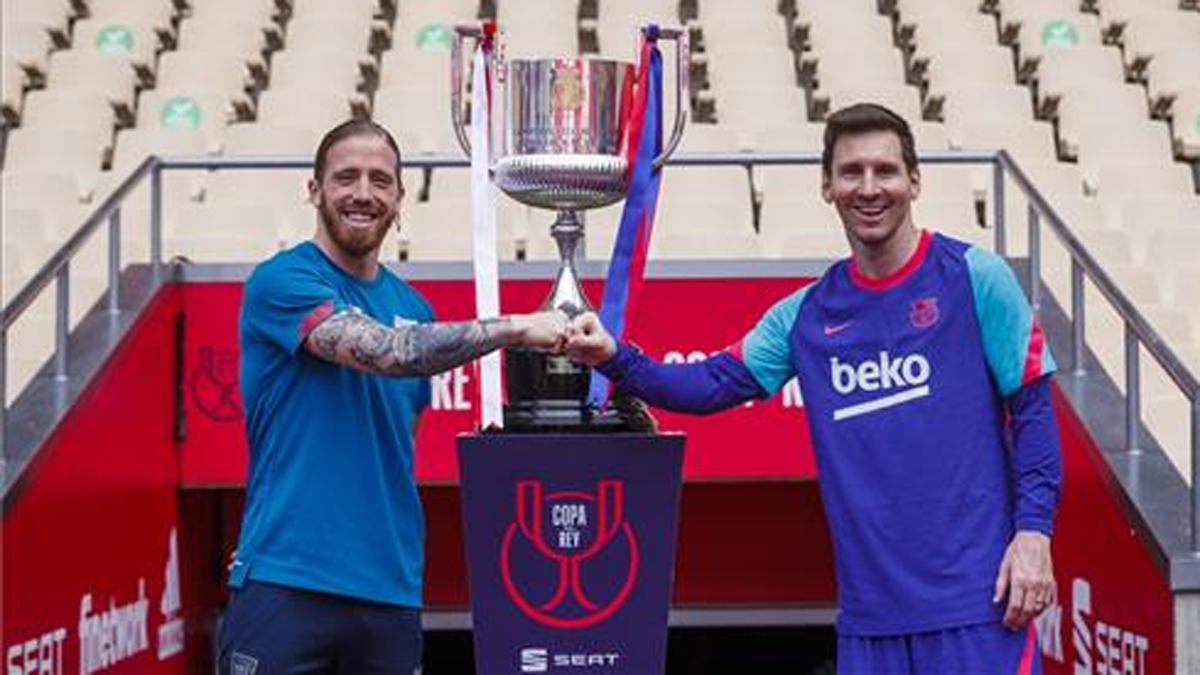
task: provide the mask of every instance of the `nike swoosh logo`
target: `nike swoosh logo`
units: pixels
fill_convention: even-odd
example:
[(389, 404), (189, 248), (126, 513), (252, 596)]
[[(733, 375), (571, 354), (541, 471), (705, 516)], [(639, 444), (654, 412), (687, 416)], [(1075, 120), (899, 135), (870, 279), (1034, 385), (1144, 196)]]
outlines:
[(843, 323), (832, 325), (828, 324), (824, 326), (823, 331), (825, 336), (830, 336), (841, 332), (850, 326), (854, 321), (847, 321)]

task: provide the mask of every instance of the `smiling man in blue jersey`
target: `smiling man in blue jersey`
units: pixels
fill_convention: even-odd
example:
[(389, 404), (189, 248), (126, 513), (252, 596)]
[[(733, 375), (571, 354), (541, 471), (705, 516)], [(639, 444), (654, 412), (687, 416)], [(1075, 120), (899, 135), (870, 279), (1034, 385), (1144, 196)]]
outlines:
[(234, 591), (219, 632), (219, 671), (238, 675), (306, 673), (358, 675), (368, 673), (412, 674), (420, 666), (424, 523), (414, 475), (413, 439), (419, 415), (430, 402), (429, 376), (455, 367), (505, 345), (560, 351), (568, 329), (566, 315), (548, 312), (463, 322), (434, 322), (431, 307), (410, 285), (378, 262), (382, 241), (397, 221), (402, 189), (399, 150), (389, 131), (370, 121), (349, 121), (329, 131), (318, 146), (309, 192), (318, 222), (313, 239), (281, 252), (257, 267), (246, 282), (240, 320), (241, 375), (250, 459), (242, 528), (229, 582)]
[(811, 430), (823, 500), (833, 543), (838, 590), (838, 673), (858, 675), (1025, 675), (1042, 672), (1032, 619), (1056, 599), (1050, 545), (1061, 475), (1057, 426), (1051, 404), (1050, 377), (1056, 366), (1013, 272), (1002, 259), (975, 246), (915, 227), (911, 208), (920, 191), (920, 175), (909, 125), (881, 105), (858, 104), (834, 113), (825, 124), (822, 193), (842, 220), (852, 256), (833, 264), (821, 278), (775, 304), (737, 344), (699, 364), (658, 364), (628, 344), (617, 345), (592, 313), (576, 318), (566, 353), (597, 368), (622, 389), (663, 408), (703, 414), (774, 394), (794, 375), (799, 381)]

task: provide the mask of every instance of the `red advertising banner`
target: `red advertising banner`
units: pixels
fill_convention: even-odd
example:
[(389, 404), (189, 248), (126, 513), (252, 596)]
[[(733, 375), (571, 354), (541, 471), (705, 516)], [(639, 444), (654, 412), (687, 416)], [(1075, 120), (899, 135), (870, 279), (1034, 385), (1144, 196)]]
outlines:
[(3, 567), (3, 645), (6, 675), (118, 672), (182, 673), (197, 647), (185, 638), (196, 607), (185, 584), (177, 509), (178, 471), (173, 440), (173, 415), (177, 294), (170, 290), (161, 292), (104, 371), (89, 387), (5, 499)]
[(1155, 543), (1144, 540), (1138, 528), (1132, 527), (1120, 504), (1117, 487), (1091, 437), (1068, 403), (1059, 393), (1054, 402), (1061, 430), (1064, 482), (1053, 547), (1059, 601), (1038, 619), (1038, 633), (1047, 675), (1131, 675), (1174, 673), (1173, 598), (1164, 573), (1149, 554)]
[[(237, 313), (241, 298), (241, 283), (192, 283), (184, 288), (186, 315), (185, 359), (187, 436), (184, 444), (182, 476), (185, 485), (239, 485), (244, 483), (246, 462), (241, 403), (237, 385)], [(655, 357), (668, 361), (694, 361), (736, 342), (773, 303), (809, 281), (783, 278), (648, 279), (628, 333), (631, 340)], [(663, 431), (683, 431), (692, 439), (685, 461), (685, 479), (812, 479), (815, 468), (798, 386), (792, 381), (772, 399), (706, 417), (655, 411)], [(478, 423), (478, 382), (471, 366), (465, 366), (433, 378), (433, 407), (423, 417), (417, 440), (417, 476), (421, 482), (456, 481), (458, 476), (453, 440), (457, 434), (474, 431)], [(474, 290), (470, 280), (418, 280), (413, 284), (427, 297), (442, 320), (468, 319), (474, 315)], [(525, 312), (536, 308), (549, 288), (546, 281), (505, 281), (501, 287), (503, 312)], [(746, 429), (755, 428), (755, 438), (783, 440), (769, 443), (747, 442)], [(591, 297), (599, 297), (599, 281), (584, 284)]]

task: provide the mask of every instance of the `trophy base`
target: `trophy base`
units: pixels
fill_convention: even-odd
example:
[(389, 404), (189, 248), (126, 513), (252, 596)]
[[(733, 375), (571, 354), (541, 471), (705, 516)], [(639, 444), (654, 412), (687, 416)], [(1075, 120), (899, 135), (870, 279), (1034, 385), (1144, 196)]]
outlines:
[(640, 400), (618, 395), (613, 398), (608, 406), (599, 411), (585, 402), (578, 400), (543, 400), (523, 401), (507, 405), (504, 410), (504, 431), (519, 433), (603, 433), (626, 432), (657, 432), (657, 425)]

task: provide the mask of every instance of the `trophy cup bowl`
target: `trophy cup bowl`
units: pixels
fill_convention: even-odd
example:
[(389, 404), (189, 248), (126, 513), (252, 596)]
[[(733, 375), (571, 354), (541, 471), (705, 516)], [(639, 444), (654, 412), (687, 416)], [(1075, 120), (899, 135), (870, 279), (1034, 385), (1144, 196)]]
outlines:
[[(611, 205), (625, 198), (629, 172), (627, 154), (637, 69), (632, 62), (597, 58), (542, 58), (506, 60), (498, 35), (490, 69), (493, 101), (488, 126), (490, 179), (507, 196), (529, 206), (558, 211), (550, 233), (559, 246), (560, 264), (552, 289), (539, 310), (559, 309), (572, 314), (592, 308), (579, 283), (574, 261), (584, 230), (577, 212)], [(592, 410), (587, 402), (590, 370), (563, 357), (528, 350), (508, 349), (505, 356), (508, 403), (504, 412), (506, 427), (527, 430), (592, 430), (595, 426), (629, 428), (628, 415)], [(676, 41), (676, 114), (671, 137), (654, 163), (657, 169), (677, 147), (687, 120), (687, 32), (677, 28), (660, 28), (658, 38)], [(463, 43), (468, 39), (483, 39), (480, 27), (459, 26), (451, 50), (452, 121), (458, 140), (469, 156), (471, 152), (463, 107)]]

